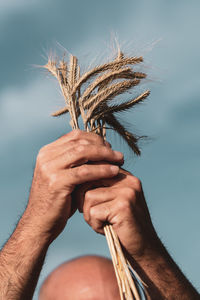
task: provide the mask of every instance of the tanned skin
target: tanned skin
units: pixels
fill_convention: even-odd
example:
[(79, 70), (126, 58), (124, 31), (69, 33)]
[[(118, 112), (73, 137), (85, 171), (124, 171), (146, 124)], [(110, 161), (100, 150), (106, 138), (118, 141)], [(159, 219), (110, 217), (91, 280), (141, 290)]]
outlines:
[(115, 231), (118, 235), (127, 257), (144, 282), (148, 285), (147, 289), (151, 299), (170, 299), (191, 300), (200, 299), (200, 296), (183, 274), (167, 252), (157, 235), (153, 226), (148, 209), (146, 204), (142, 187), (140, 180), (127, 171), (120, 169), (119, 173), (115, 178), (102, 180), (93, 183), (97, 188), (90, 189), (85, 192), (82, 191), (89, 188), (90, 184), (83, 186), (78, 192), (79, 206), (79, 210), (83, 212), (86, 222), (98, 233), (103, 234), (103, 227), (106, 222), (112, 224)]
[[(103, 227), (106, 221), (111, 224), (118, 235), (122, 245), (133, 266), (136, 267), (143, 280), (147, 283), (151, 299), (178, 299), (185, 300), (200, 299), (199, 295), (178, 268), (162, 245), (153, 227), (143, 193), (141, 183), (136, 177), (118, 167), (123, 164), (123, 154), (112, 150), (109, 145), (104, 143), (102, 138), (93, 133), (87, 133), (79, 130), (75, 130), (50, 144), (43, 147), (38, 154), (28, 205), (13, 234), (0, 252), (0, 300), (28, 300), (32, 298), (48, 247), (64, 229), (68, 220), (78, 208), (83, 212), (86, 222), (97, 232), (103, 234)], [(79, 187), (74, 194), (75, 187)], [(93, 189), (89, 190), (92, 185)]]

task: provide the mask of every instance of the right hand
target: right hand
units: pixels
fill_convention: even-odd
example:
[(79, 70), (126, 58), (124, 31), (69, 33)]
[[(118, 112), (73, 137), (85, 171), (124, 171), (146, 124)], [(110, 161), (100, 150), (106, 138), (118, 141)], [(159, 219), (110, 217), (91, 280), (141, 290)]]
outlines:
[(77, 208), (72, 202), (71, 194), (76, 185), (105, 178), (111, 178), (117, 175), (119, 171), (118, 165), (123, 164), (123, 153), (112, 150), (106, 142), (105, 144), (101, 137), (93, 133), (89, 133), (79, 130), (75, 130), (60, 138), (52, 143), (45, 146), (40, 150), (37, 159), (29, 200), (25, 213), (28, 218), (30, 226), (39, 230), (48, 238), (52, 241), (59, 235), (66, 225), (67, 221)]
[(75, 196), (77, 200), (79, 212), (83, 212), (85, 220), (97, 233), (104, 234), (104, 227), (107, 222), (112, 225), (123, 247), (129, 255), (137, 261), (143, 259), (144, 256), (155, 251), (160, 250), (160, 242), (153, 226), (145, 199), (142, 187), (140, 180), (129, 172), (123, 169), (120, 169), (119, 174), (113, 178), (100, 180), (99, 181), (81, 185), (75, 192)]

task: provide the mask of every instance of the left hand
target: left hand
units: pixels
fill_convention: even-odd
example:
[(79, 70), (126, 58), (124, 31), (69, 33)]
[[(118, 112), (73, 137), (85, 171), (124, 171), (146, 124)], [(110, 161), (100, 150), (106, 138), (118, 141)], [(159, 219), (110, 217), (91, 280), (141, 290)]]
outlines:
[(79, 211), (83, 212), (85, 220), (97, 233), (104, 234), (104, 227), (107, 222), (112, 225), (119, 238), (121, 243), (131, 256), (133, 256), (136, 260), (146, 253), (151, 247), (157, 243), (158, 238), (151, 221), (150, 215), (146, 204), (140, 180), (128, 172), (122, 169), (120, 169), (119, 175), (111, 179), (102, 179), (98, 181), (81, 186), (76, 192), (76, 198), (78, 202)]

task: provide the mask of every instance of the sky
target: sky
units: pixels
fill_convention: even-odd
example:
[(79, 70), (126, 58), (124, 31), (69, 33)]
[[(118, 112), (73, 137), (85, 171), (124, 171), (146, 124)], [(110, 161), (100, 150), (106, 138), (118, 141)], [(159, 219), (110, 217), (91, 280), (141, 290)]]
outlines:
[[(36, 0), (0, 0), (0, 163), (0, 229), (0, 244), (3, 245), (13, 230), (27, 203), (36, 156), (42, 146), (53, 141), (63, 134), (71, 130), (68, 124), (69, 119), (65, 117), (57, 119), (51, 117), (50, 113), (63, 106), (63, 99), (55, 80), (37, 66), (44, 65), (51, 50), (61, 55), (65, 49), (78, 57), (83, 71), (92, 63), (105, 61), (112, 48), (112, 37), (116, 36), (124, 52), (131, 55), (141, 55), (145, 58), (141, 68), (149, 76), (138, 92), (148, 88), (152, 91), (147, 101), (134, 110), (123, 114), (122, 119), (130, 124), (130, 130), (149, 137), (142, 145), (142, 157), (136, 158), (116, 135), (110, 135), (110, 141), (115, 149), (125, 152), (125, 167), (142, 181), (144, 191), (154, 225), (161, 239), (172, 256), (195, 287), (200, 291), (199, 273), (200, 251), (199, 227), (200, 195), (199, 189), (200, 167), (200, 85), (199, 66), (200, 40), (199, 35), (200, 21), (199, 16), (200, 2), (196, 0), (186, 1), (136, 0), (84, 0), (46, 0), (42, 1)], [(84, 221), (82, 215), (77, 213), (69, 222), (65, 230), (50, 248), (41, 275), (38, 287), (47, 274), (62, 262), (80, 255), (89, 254), (109, 255), (105, 238), (93, 232)], [(34, 299), (37, 299), (37, 289)]]

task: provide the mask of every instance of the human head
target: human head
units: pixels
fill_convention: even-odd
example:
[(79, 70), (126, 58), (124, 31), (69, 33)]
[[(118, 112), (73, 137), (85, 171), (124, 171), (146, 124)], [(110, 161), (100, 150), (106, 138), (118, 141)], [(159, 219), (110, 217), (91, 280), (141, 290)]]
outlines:
[(116, 300), (120, 299), (117, 282), (115, 277), (114, 270), (111, 260), (103, 257), (95, 256), (84, 256), (64, 263), (54, 270), (47, 278), (44, 282), (40, 290), (39, 300), (100, 300), (104, 299), (111, 300)]

